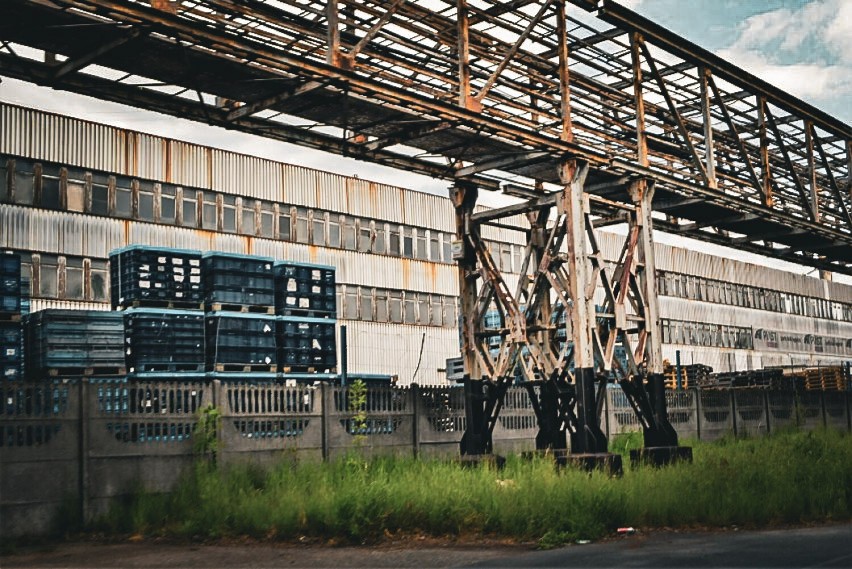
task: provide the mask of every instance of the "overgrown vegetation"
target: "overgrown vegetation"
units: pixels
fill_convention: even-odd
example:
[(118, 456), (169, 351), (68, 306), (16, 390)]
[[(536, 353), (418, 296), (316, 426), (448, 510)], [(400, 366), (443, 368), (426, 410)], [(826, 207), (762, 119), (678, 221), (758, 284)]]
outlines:
[(211, 404), (198, 410), (198, 419), (194, 427), (193, 434), (193, 442), (194, 452), (200, 457), (214, 464), (215, 464), (219, 446), (218, 430), (221, 420), (221, 412)]
[[(259, 538), (290, 539), (307, 536), (365, 541), (395, 532), (421, 532), (437, 536), (489, 534), (539, 541), (545, 547), (573, 540), (598, 538), (621, 526), (651, 527), (670, 526), (764, 526), (768, 524), (852, 519), (852, 436), (832, 431), (783, 433), (760, 439), (731, 439), (712, 444), (694, 443), (694, 463), (661, 468), (628, 469), (622, 478), (557, 468), (547, 459), (527, 460), (510, 455), (505, 469), (463, 468), (453, 462), (382, 458), (356, 463), (345, 460), (324, 464), (285, 465), (266, 471), (247, 466), (217, 469), (208, 462), (200, 462), (171, 496), (138, 494), (99, 523), (100, 530), (195, 538), (247, 535)], [(636, 442), (628, 439), (612, 446), (625, 451)]]

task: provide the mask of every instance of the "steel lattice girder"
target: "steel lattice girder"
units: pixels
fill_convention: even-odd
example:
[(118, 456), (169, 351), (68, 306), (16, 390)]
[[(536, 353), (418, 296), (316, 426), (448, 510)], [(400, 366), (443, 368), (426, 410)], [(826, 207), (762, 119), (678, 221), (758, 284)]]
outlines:
[(505, 173), (532, 181), (558, 183), (558, 162), (568, 156), (583, 159), (592, 166), (587, 186), (598, 196), (628, 204), (624, 177), (641, 176), (656, 182), (654, 208), (669, 216), (657, 228), (829, 270), (852, 273), (852, 195), (850, 177), (851, 127), (737, 68), (609, 0), (534, 0), (508, 3), (486, 0), (369, 1), (221, 0), (168, 2), (85, 0), (5, 0), (0, 33), (0, 74), (449, 179), (468, 179), (486, 189), (497, 189)]

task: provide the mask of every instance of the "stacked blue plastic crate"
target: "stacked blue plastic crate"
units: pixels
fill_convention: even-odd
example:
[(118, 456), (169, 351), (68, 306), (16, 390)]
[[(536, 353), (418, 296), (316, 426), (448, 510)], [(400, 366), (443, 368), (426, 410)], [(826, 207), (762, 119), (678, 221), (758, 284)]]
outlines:
[(321, 376), (328, 377), (337, 372), (336, 331), (336, 288), (335, 269), (329, 266), (288, 262), (277, 262), (274, 267), (275, 279), (275, 309), (278, 316), (277, 335), (279, 369), (283, 372), (283, 379), (296, 378), (303, 380)]
[(29, 315), (26, 322), (26, 364), (28, 373), (32, 379), (43, 379), (47, 377), (110, 376), (125, 374), (125, 365), (122, 347), (124, 337), (122, 315), (117, 313), (104, 311), (47, 309)]
[(204, 255), (202, 260), (205, 308), (206, 368), (216, 378), (229, 380), (234, 379), (273, 380), (277, 371), (276, 350), (276, 326), (274, 313), (275, 287), (272, 258), (215, 252), (209, 252)]
[(124, 338), (124, 355), (130, 378), (137, 380), (161, 378), (172, 379), (196, 380), (204, 376), (204, 328), (202, 262), (202, 251), (151, 247), (135, 245), (114, 251), (110, 254), (111, 298), (113, 308), (123, 310)]
[(15, 381), (21, 379), (23, 374), (23, 342), (21, 316), (22, 281), (21, 276), (21, 261), (19, 256), (11, 252), (1, 252), (0, 257), (0, 381)]

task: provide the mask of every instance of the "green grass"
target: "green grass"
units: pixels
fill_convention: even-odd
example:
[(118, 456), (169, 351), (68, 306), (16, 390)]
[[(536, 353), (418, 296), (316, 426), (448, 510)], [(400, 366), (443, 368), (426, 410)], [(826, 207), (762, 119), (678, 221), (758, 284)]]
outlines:
[[(360, 541), (376, 539), (387, 532), (420, 532), (436, 536), (486, 534), (538, 541), (546, 547), (576, 539), (596, 539), (621, 526), (651, 527), (746, 526), (852, 519), (852, 436), (830, 431), (790, 432), (759, 439), (731, 439), (711, 444), (694, 442), (694, 463), (661, 468), (627, 469), (622, 478), (557, 468), (547, 459), (526, 460), (510, 455), (505, 469), (463, 468), (452, 462), (389, 458), (364, 461), (353, 456), (326, 464), (285, 464), (267, 471), (245, 466), (217, 469), (206, 463), (198, 464), (169, 496), (137, 493), (99, 521), (95, 529), (115, 533), (136, 533), (202, 539), (246, 535), (259, 538), (292, 539), (302, 536)], [(629, 438), (611, 445), (620, 453), (637, 446), (637, 441)]]

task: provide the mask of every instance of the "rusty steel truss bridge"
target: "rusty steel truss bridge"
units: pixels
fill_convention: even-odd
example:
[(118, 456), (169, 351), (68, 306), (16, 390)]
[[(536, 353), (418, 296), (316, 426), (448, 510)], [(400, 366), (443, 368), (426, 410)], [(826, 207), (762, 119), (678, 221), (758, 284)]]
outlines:
[[(852, 274), (852, 130), (848, 125), (698, 47), (611, 0), (4, 0), (0, 9), (0, 75), (344, 155), (451, 181), (457, 221), (456, 245), (462, 313), (462, 352), (467, 391), (468, 424), (461, 452), (473, 455), (491, 452), (491, 435), (508, 385), (520, 371), (539, 418), (538, 448), (568, 452), (582, 460), (609, 460), (599, 418), (606, 382), (619, 381), (640, 419), (652, 459), (683, 454), (666, 416), (655, 284), (652, 228), (833, 272)], [(482, 225), (516, 228), (518, 216), (526, 220), (527, 251), (519, 284), (510, 288), (479, 236)], [(614, 223), (629, 227), (620, 258), (614, 265), (602, 262), (595, 230)], [(475, 213), (479, 190), (501, 191), (519, 198), (517, 205)], [(501, 346), (489, 346), (482, 317), (497, 310)], [(555, 339), (559, 327), (567, 333), (565, 342)], [(603, 301), (593, 299), (595, 288), (603, 289)]]

